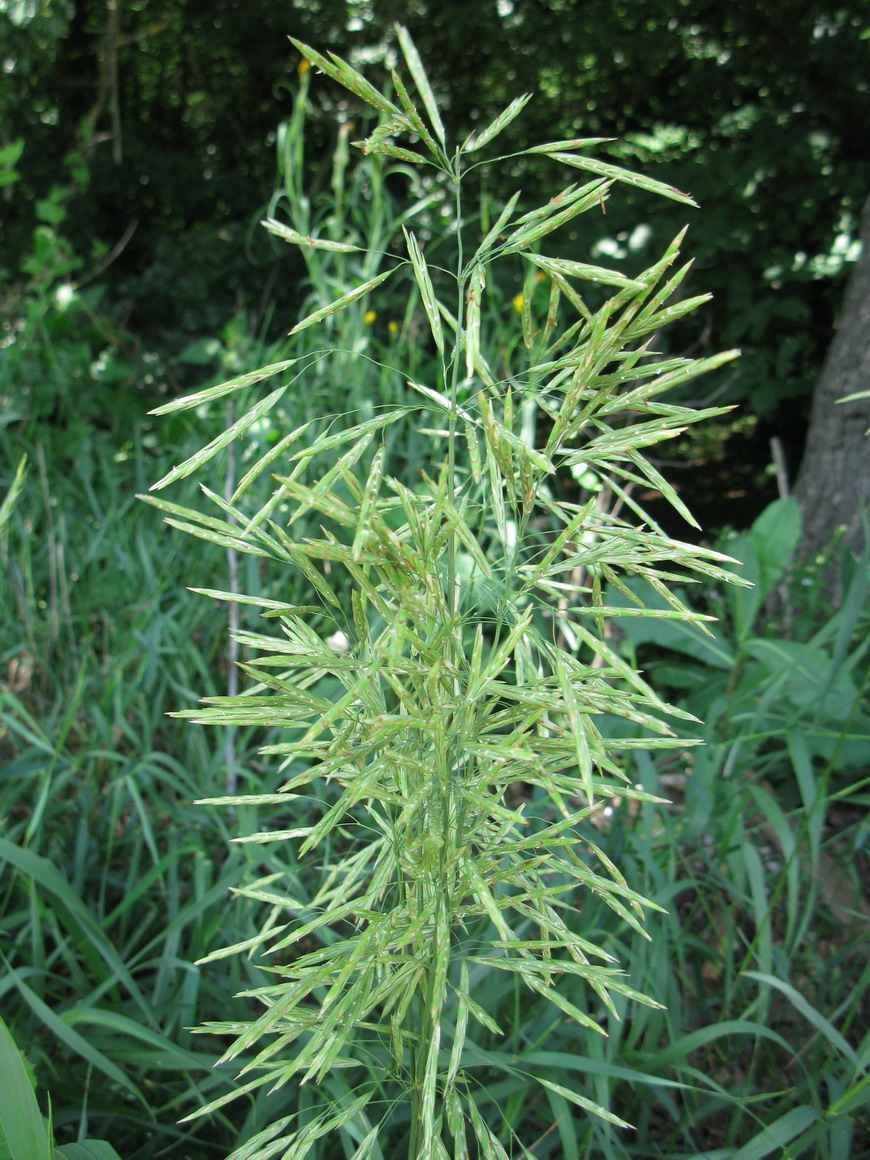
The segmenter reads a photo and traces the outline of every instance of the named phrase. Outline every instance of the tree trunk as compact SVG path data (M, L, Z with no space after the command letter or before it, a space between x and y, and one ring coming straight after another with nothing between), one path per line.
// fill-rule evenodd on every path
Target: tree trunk
M857 391L870 391L870 196L863 208L861 232L862 252L847 282L839 325L827 355L814 394L807 442L794 491L803 513L803 534L798 554L801 559L810 559L824 549L838 529L845 528L845 542L852 550L861 551L864 537L861 519L862 503L870 512L870 439L865 435L870 424L870 397L842 405L836 401Z

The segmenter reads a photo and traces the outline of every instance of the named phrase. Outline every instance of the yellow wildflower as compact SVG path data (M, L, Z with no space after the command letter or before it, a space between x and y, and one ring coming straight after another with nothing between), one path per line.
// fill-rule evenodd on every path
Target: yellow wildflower
M311 63L303 57L300 61L297 70L299 76L302 77L311 67Z
M377 317L377 312L370 310L365 313L363 317L363 321L365 325L369 325L373 324Z
M515 311L521 314L523 310L524 301L524 297L522 293L518 293L512 300Z
M399 327L398 323L394 320L391 320L388 324L388 330L390 334L394 336L398 333Z

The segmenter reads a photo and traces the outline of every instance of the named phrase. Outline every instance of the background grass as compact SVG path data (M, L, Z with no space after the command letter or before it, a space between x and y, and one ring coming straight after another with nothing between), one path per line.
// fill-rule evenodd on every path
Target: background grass
M3 369L4 424L0 433L7 487L23 454L28 480L3 530L0 644L0 911L3 934L0 985L4 1016L50 1099L57 1139L106 1138L124 1158L220 1156L257 1131L282 1100L258 1095L191 1124L177 1122L231 1089L231 1076L215 1066L222 1044L190 1033L198 1025L252 1014L238 992L267 980L259 965L240 955L195 965L209 951L254 936L270 912L230 893L245 880L280 872L303 898L317 891L317 871L268 846L231 846L229 836L259 831L264 820L249 806L232 817L191 803L222 792L232 772L241 788L269 793L283 778L256 750L275 738L248 728L226 738L166 714L227 690L227 606L192 595L186 586L226 590L232 562L210 544L174 534L136 495L188 456L225 417L218 409L155 426L144 412L160 399L152 372L92 298L64 305L48 281L23 296L21 340ZM479 1038L473 1070L479 1108L511 1139L532 1140L534 1156L738 1160L785 1155L841 1160L869 1155L868 881L867 560L852 565L842 610L830 616L809 575L788 576L789 538L775 544L763 524L726 548L755 568L756 595L704 593L702 600L723 617L717 643L642 630L625 636L620 649L649 671L656 687L706 720L707 747L668 757L638 751L637 780L673 804L631 803L598 818L598 841L635 887L668 911L650 923L651 941L626 931L605 906L585 901L578 921L628 967L630 985L658 998L665 1010L633 1006L594 1043L500 974L476 969L472 992L508 1032ZM348 312L329 342L348 353L337 378L321 374L317 345L299 347L309 375L280 417L281 426L403 397L403 375L420 373L422 312L414 295L399 291L372 319L364 303ZM358 232L362 242L397 230L402 210L349 165L339 143L332 185L350 190L348 217L328 198L296 228ZM188 349L185 373L213 382L285 355L284 346L266 349L237 317L211 345ZM531 1083L531 1072L581 1078L588 1097L638 1126L632 1134L580 1114L561 1096ZM374 273L319 254L308 272L314 297L300 313ZM517 327L509 285L493 318L505 367L510 365ZM303 592L274 591L270 575L247 562L241 588L304 602ZM303 195L289 184L287 164L274 205L296 222ZM272 445L280 428L264 424L249 436L250 458ZM318 1149L331 1159L359 1143L340 1133ZM777 589L787 614L765 620L762 602ZM411 476L417 469L413 430L400 434ZM317 816L318 802L300 799L293 826ZM116 374L92 374L107 350L117 356ZM185 504L195 489L183 483L172 499ZM339 1071L329 1082L340 1097L348 1084ZM301 1116L314 1114L304 1091L296 1105Z
M226 587L226 560L208 545L167 533L156 512L134 501L133 494L184 451L152 457L140 450L122 457L108 436L71 468L5 432L9 462L27 452L31 478L5 532L3 603L17 613L3 619L0 800L4 948L0 981L5 1015L50 1095L59 1139L85 1132L111 1140L122 1156L219 1155L260 1121L253 1106L244 1125L223 1116L181 1127L174 1122L230 1083L213 1067L219 1046L189 1034L200 1022L231 1018L235 992L263 980L256 966L237 956L196 968L195 959L256 932L257 908L227 893L244 878L286 869L256 845L230 848L225 815L190 803L223 790L227 758L220 736L165 715L226 687L226 608L193 596L184 586ZM587 1044L500 978L473 979L479 1002L504 1014L508 1040L492 1042L480 1069L481 1101L499 1105L508 1128L542 1136L536 1156L737 1156L766 1130L782 1142L792 1134L791 1155L857 1157L868 1132L867 940L870 929L867 884L866 580L856 568L849 605L802 642L759 627L758 661L745 656L729 670L677 655L655 642L643 644L663 682L679 667L686 705L706 710L711 745L662 765L640 752L637 774L645 789L670 795L673 806L622 808L600 821L603 846L637 889L669 910L652 924L650 944L613 926L608 910L587 903L581 919L630 966L630 984L656 996L668 1010L633 1009L589 1058ZM580 1122L557 1098L529 1100L523 1068L582 1069L593 1097L638 1125L635 1139L596 1121ZM234 745L241 784L267 792L277 784L276 770L253 752L266 738L241 730ZM818 656L828 657L837 698L819 721ZM241 810L233 831L255 832L262 820ZM809 655L806 675L788 644Z

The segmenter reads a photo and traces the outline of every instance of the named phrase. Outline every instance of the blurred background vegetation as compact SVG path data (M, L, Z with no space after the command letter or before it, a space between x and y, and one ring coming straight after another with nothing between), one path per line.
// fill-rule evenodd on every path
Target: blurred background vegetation
M714 292L713 301L667 339L676 354L742 348L742 360L702 386L697 402L738 405L731 415L670 447L664 469L714 541L746 563L756 594L706 592L697 601L721 616L719 644L668 628L627 637L620 647L705 722L708 749L666 769L640 754L637 779L675 799L673 808L608 819L601 832L631 882L669 908L649 946L614 929L614 945L639 986L668 1004L667 1013L636 1012L594 1057L563 1027L560 1066L585 1074L596 1099L640 1126L634 1139L532 1098L518 1080L491 1082L511 1126L531 1122L536 1156L870 1157L867 804L867 548L859 501L870 502L867 400L839 408L833 400L870 383L870 276L861 255L862 210L870 190L870 45L866 4L684 0L247 0L0 0L0 468L6 493L25 462L21 493L0 514L3 619L0 634L0 824L3 1014L51 1098L58 1138L106 1137L126 1157L223 1155L262 1121L263 1105L193 1126L175 1123L231 1082L214 1064L220 1049L188 1032L205 1018L226 1018L233 994L260 977L257 965L232 958L199 971L196 958L255 929L258 916L226 894L245 874L284 870L257 847L229 848L226 819L189 804L237 778L267 790L278 775L254 751L264 738L243 733L227 741L164 715L227 687L226 608L191 596L185 585L223 589L234 563L206 544L194 550L134 497L186 455L189 419L155 422L147 410L180 394L289 355L285 335L304 310L354 284L355 268L311 265L257 226L267 211L388 242L409 200L430 197L428 228L437 237L439 188L414 188L402 167L353 161L349 142L365 135L360 110L323 77L302 73L286 35L335 50L378 78L391 63L393 21L406 23L422 52L452 132L462 136L525 90L536 98L508 130L514 146L578 135L614 138L601 154L689 192L699 201L686 247L696 264L681 293ZM380 366L347 356L346 382L308 381L297 405L325 412L391 400L397 366L422 379L428 355L411 303L398 295L374 316L362 302L333 340ZM686 221L687 210L635 191L563 235L564 257L602 257L632 273L657 256ZM480 188L481 214L518 188L536 200L553 177L525 166L507 189ZM492 287L508 361L521 283ZM535 1051L540 1011L515 1012L511 1052ZM678 537L696 533L643 497ZM253 832L262 822L241 812L234 831ZM650 1082L629 1085L618 1069L629 1066ZM226 415L198 415L200 434Z

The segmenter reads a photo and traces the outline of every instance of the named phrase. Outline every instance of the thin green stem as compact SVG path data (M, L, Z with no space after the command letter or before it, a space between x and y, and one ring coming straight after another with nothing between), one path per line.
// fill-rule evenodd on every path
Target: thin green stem
M432 906L434 923L447 930L451 928L450 914L443 920L444 911L450 911L452 896L449 877L456 853L456 825L451 772L456 760L456 721L442 718L440 722L440 742L437 747L432 793L440 813L440 848L432 850L433 863L429 869L429 888L435 893L427 897L424 885L420 883L419 900L422 914ZM413 1029L411 1123L409 1142L409 1160L418 1160L425 1136L424 1107L426 1096L427 1064L440 1010L436 1013L436 983L440 945L437 938L429 937L420 952L428 959L426 978L415 1006L417 1028ZM448 439L446 485L448 500L453 503L456 490L457 418L464 326L466 281L463 272L461 179L458 154L451 169L454 186L454 207L457 243L457 332L449 361L442 356L442 374L449 383L450 413L448 419ZM448 659L453 670L457 671L462 642L458 634L459 592L457 580L457 535L452 529L447 540L447 590L446 609L449 625L447 636ZM459 699L460 688L453 687L454 698Z
M458 398L464 329L466 279L463 274L463 259L461 181L460 165L458 154L454 161L453 175L454 189L454 209L457 244L456 280L457 286L457 325L456 338L450 364L450 411L448 421L448 445L447 484L448 496L452 504L455 494L455 477ZM456 532L451 530L447 548L448 607L451 618L458 613L459 595L456 580Z

